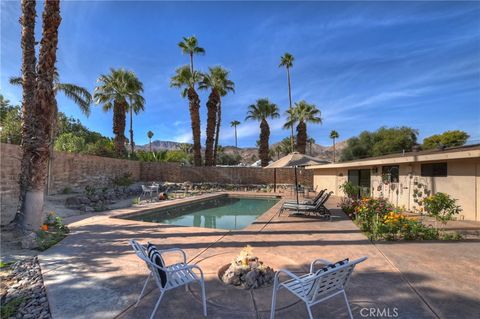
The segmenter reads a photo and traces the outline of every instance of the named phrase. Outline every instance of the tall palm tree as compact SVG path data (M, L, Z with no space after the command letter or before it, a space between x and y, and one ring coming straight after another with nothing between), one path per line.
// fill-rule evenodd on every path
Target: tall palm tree
M181 93L182 97L188 97L189 103L189 108L191 120L192 134L193 140L194 162L194 166L202 166L201 146L200 139L201 139L200 124L200 115L199 111L200 105L200 99L194 87L196 83L198 83L201 78L201 74L195 71L192 74L190 66L184 66L176 69L176 73L171 79L170 86L173 87L182 89Z
M136 77L135 73L131 72L132 71L127 71L125 78L126 85L128 86L127 90L130 92L128 97L130 118L130 131L129 129L130 136L130 140L131 154L135 153L134 152L134 145L135 147L133 132L133 113L137 114L144 109L145 100L141 94L143 91L143 83Z
M58 41L58 29L61 21L59 0L46 1L44 5L43 20L43 34L40 45L38 64L36 66L34 29L35 25L35 1L23 0L22 5L22 16L21 21L23 29L22 36L23 62L22 60L23 103L24 119L22 132L24 133L22 145L23 150L21 180L20 184L21 190L20 202L15 221L19 229L24 232L30 232L38 230L42 222L43 215L44 193L46 183L48 163L50 156L49 146L52 142L52 134L55 124L57 108L53 81L55 70L56 56ZM23 166L24 161L29 161L29 165Z
M20 191L19 200L15 217L13 222L19 230L26 231L28 226L26 223L25 212L25 208L26 204L25 197L29 187L31 159L34 153L36 140L31 137L35 135L34 126L36 121L35 116L35 105L34 100L36 80L36 64L35 41L35 28L36 6L36 1L28 0L21 0L22 15L20 21L22 28L21 44L22 50L22 80L24 84L22 92L22 112L23 116L22 131L22 154L19 184Z
M293 66L294 56L287 52L281 57L281 63L280 61L279 67L285 67L287 71L288 88L289 102L289 109L291 112L292 108L291 85L290 68L294 67ZM293 153L294 146L293 127L293 126L291 128L291 137L290 135L291 149Z
M237 126L241 124L239 121L235 120L230 122L231 127L234 127L235 135L235 147L238 147L237 142Z
M313 156L312 147L314 143L315 145L315 139L311 137L307 139L307 143L309 144L309 152L310 156Z
M196 55L204 55L205 53L205 49L198 46L198 41L196 37L195 36L192 36L188 37L183 37L183 41L179 42L178 45L181 49L183 54L188 54L190 58L190 70L192 74L194 73L194 69L193 56Z
M339 138L339 133L337 131L333 130L330 133L330 137L333 141L333 161L335 164L336 158L336 149L335 151L336 145L336 139Z
M103 104L103 110L106 112L113 108L113 128L115 149L117 157L123 157L126 152L125 146L126 140L125 134L126 120L126 113L129 109L129 102L133 105L135 104L143 106L143 99L140 95L138 85L134 83L136 78L132 72L124 69L115 69L111 68L110 74L101 75L96 82L101 83L95 88L94 99L96 104Z
M314 123L322 123L322 120L320 116L320 112L314 104L310 104L303 100L294 104L295 106L292 111L287 111L287 121L284 125L285 128L290 128L294 126L294 124L298 122L296 129L297 131L297 151L302 154L306 154L307 134L307 122Z
M151 140L154 135L155 134L151 131L149 131L147 132L147 136L149 139L149 149L151 153L152 151L152 147Z
M64 83L60 82L59 74L57 69L55 68L53 76L53 89L55 93L61 92L68 98L74 102L80 109L84 115L89 116L90 114L90 106L92 99L92 97L90 93L87 89L77 85L69 83ZM22 86L24 81L23 81L22 77L11 77L9 81L13 85L17 85ZM50 173L52 164L54 147L54 143L51 143L50 148L50 158L48 170ZM53 140L55 140L57 135L58 129L58 125L52 125L52 131L53 129L52 136ZM47 195L50 187L50 179L51 175L49 173L48 177L47 188ZM57 110L55 110L55 123L57 116Z
M234 91L234 82L228 79L228 71L219 66L209 68L209 72L203 75L199 88L203 90L212 89L207 102L207 123L206 136L205 159L205 165L210 166L215 165L215 162L218 145L219 132L221 120L221 97L225 96L230 91Z
M269 141L270 131L267 119L271 118L271 119L280 117L278 106L275 104L270 102L266 97L262 99L258 99L255 104L250 105L245 120L255 120L260 122L260 135L259 156L261 160L261 166L263 167L268 165L269 159Z

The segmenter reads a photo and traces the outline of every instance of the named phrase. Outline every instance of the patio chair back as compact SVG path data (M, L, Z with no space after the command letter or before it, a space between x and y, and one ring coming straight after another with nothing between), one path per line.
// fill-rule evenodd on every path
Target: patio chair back
M315 204L320 200L326 191L328 189L324 189L322 190L315 196L311 202Z
M162 290L164 289L165 284L162 285L162 280L159 273L159 270L164 271L166 274L166 279L165 283L168 282L169 273L167 272L165 268L160 267L151 261L149 257L145 247L136 241L134 240L130 240L130 242L136 254L139 258L145 262L148 268L151 272L153 276L158 287Z
M314 207L313 210L318 211L326 202L329 198L330 196L333 192L326 193L326 191L322 196L317 202Z
M144 193L148 193L151 192L151 189L150 189L144 185L141 185L142 189L142 190Z
M323 268L317 271L315 275L305 280L304 287L310 287L305 295L305 301L310 304L314 304L327 296L335 293L345 288L356 265L361 262L367 259L367 257L363 257L353 261L329 270L324 270L329 268Z

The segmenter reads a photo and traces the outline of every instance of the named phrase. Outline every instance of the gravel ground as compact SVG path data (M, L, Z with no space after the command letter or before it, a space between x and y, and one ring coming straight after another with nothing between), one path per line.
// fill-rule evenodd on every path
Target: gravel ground
M41 271L37 257L32 257L17 262L6 269L0 272L0 293L1 297L0 301L2 308L11 301L19 300L21 302L15 314L9 318L22 319L40 319L51 318L48 301L44 285Z

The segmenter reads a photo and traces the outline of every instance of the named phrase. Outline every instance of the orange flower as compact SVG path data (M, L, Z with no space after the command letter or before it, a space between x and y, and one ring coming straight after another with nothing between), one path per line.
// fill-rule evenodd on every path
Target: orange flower
M48 231L48 225L47 224L43 224L41 227L41 230L44 231Z

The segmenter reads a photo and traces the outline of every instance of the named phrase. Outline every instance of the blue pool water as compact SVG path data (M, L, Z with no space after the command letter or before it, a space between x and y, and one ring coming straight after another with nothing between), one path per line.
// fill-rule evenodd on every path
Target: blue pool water
M128 217L127 219L150 222L162 223L183 226L190 226L211 228L226 229L230 230L241 229L249 225L255 221L257 217L265 212L277 203L279 199L275 198L245 198L225 196L184 205L178 205Z

